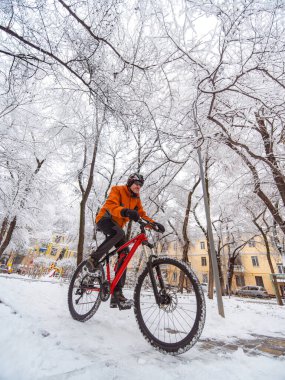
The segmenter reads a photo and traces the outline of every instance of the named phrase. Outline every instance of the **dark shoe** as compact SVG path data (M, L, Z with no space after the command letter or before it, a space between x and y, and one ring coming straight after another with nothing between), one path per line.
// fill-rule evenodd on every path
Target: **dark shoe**
M89 273L93 275L95 275L97 270L98 272L100 269L98 267L98 262L91 256L87 259L86 264L86 266L85 266Z
M114 293L111 297L110 302L110 308L116 308L118 307L117 302L117 300L115 298Z
M120 310L124 310L131 309L131 308L133 305L133 301L126 298L123 294L121 290L119 291L114 292L114 293L111 297L110 304L110 308L115 308L119 307Z

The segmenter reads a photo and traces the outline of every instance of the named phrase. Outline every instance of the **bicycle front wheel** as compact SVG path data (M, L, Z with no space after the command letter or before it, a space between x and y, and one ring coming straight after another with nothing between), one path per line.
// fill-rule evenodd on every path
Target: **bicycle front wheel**
M98 309L101 302L100 293L101 285L105 278L104 271L102 265L96 270L94 274L89 273L86 266L86 261L83 261L77 268L74 273L71 280L69 287L68 294L68 304L71 315L74 319L79 321L84 322L88 320L95 314Z
M187 264L178 260L166 257L162 257L153 261L152 266L156 284L160 297L162 301L157 304L147 266L139 277L135 288L134 299L134 312L140 329L145 338L157 349L163 352L175 355L180 354L188 350L196 343L200 336L204 327L206 311L204 295L203 291L195 274Z

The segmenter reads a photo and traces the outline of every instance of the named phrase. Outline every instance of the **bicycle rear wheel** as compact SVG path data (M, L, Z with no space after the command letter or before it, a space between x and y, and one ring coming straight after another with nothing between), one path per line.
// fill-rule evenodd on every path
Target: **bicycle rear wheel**
M69 310L73 319L83 322L87 321L95 314L98 309L101 302L100 293L101 285L105 278L103 266L102 265L96 270L94 274L89 273L86 267L86 261L83 261L77 268L74 273L71 280L69 287L68 294L68 302Z
M149 274L148 268L145 268L138 279L135 289L134 298L134 312L140 329L145 338L157 349L165 353L176 354L180 354L188 350L196 343L200 336L204 327L206 311L204 295L203 291L196 276L189 266L184 262L166 257L162 257L153 261L152 265L159 294L163 301L159 304L157 304L154 294ZM182 291L186 288L186 292Z

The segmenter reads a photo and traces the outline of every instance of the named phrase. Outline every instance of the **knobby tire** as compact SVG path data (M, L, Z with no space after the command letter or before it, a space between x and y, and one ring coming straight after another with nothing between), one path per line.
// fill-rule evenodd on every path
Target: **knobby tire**
M100 305L101 301L99 294L99 292L90 292L90 295L92 295L92 299L90 296L90 301L86 303L89 304L90 302L91 308L87 312L82 314L75 309L74 303L80 296L75 294L76 290L80 284L81 278L80 280L80 275L84 276L83 271L86 264L86 260L79 264L79 265L75 271L71 279L68 291L68 304L70 313L73 319L78 320L76 321L84 322L90 319L95 314L98 309ZM102 281L105 279L103 267L101 265L102 277ZM88 295L86 291L85 298L83 293L83 299L87 298ZM76 285L76 281L78 281L77 283ZM92 305L93 302L93 307Z
M158 265L166 278L164 280L168 287L169 299L173 299L168 306L158 306L155 301L146 301L152 297L154 299L152 287L149 277L148 267L146 267L138 278L134 293L134 309L136 320L143 335L150 344L161 352L175 355L180 354L190 349L198 340L202 332L205 321L206 311L204 294L197 277L190 267L187 263L174 259L166 257L161 257L153 261L152 265L154 273ZM192 290L183 295L179 290L179 285L173 286L173 281L169 280L170 274L165 273L167 265L178 272L176 273L183 273L185 279L187 278ZM154 332L151 323L151 318L159 323L164 321L164 327L157 326ZM186 308L185 303L188 299L190 300ZM156 286L160 287L158 278ZM170 341L175 338L177 341ZM183 328L182 324L187 326ZM148 305L152 303L152 307ZM154 316L157 312L157 317Z

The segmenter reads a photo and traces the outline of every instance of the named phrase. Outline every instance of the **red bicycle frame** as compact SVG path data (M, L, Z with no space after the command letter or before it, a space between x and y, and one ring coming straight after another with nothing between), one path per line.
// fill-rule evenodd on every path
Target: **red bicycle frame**
M146 235L144 234L146 233L140 233L140 234L133 238L117 249L117 253L118 253L122 250L127 247L131 244L134 243L134 244L124 261L122 265L118 271L117 272L112 282L111 283L110 266L109 262L108 260L106 265L107 275L107 280L110 284L110 294L113 294L115 288L123 274L128 264L132 258L137 249L143 242L148 240ZM101 289L93 288L88 290L96 291L98 291Z

